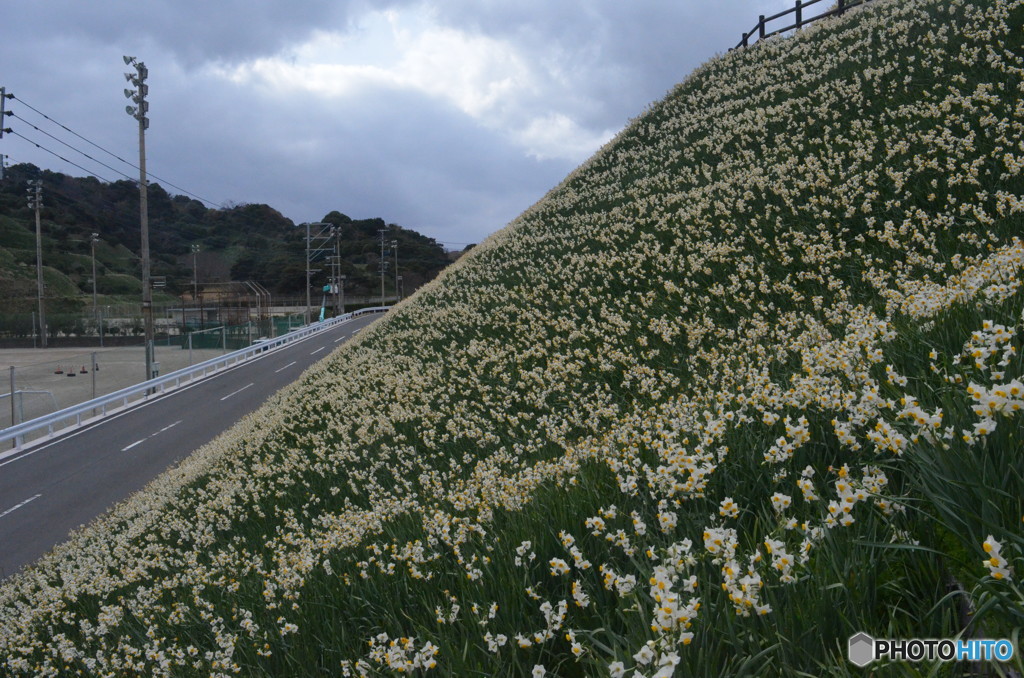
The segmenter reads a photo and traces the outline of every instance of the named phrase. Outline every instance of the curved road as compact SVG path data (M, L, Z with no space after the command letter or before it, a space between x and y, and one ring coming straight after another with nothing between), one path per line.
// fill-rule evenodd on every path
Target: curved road
M159 474L232 426L239 419L258 408L269 396L297 379L300 373L377 318L377 314L358 317L197 382L0 461L0 580L35 561L79 526L86 524L153 480Z

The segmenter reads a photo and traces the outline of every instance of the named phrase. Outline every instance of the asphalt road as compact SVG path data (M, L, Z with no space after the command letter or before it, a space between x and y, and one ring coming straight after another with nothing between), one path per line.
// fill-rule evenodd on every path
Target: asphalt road
M297 379L303 371L379 316L362 316L229 369L221 373L75 431L0 462L0 580L37 559L66 538L69 532L87 523L144 486L168 468L208 442L266 401L269 396Z

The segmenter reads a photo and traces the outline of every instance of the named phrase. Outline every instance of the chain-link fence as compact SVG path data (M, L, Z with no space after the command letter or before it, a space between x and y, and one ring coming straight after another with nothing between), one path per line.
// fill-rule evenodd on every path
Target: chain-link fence
M63 409L141 382L145 377L145 351L143 345L90 350L74 349L8 349L0 351L0 364L9 364L0 381L0 429ZM204 335L218 337L208 345L188 346L188 334L171 345L157 345L154 349L154 367L159 374L165 374L243 347L248 344L238 345L247 335L232 327L233 332L207 330Z

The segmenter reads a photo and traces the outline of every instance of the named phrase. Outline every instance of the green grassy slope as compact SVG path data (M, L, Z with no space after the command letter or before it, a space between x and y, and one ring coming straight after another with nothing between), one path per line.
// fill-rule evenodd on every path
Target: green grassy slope
M871 9L708 62L533 207L243 423L0 589L0 667L10 675L397 675L860 675L845 656L847 638L859 630L877 637L1017 637L1024 622L1024 495L1021 266L1024 1L879 1ZM877 665L875 675L959 675L967 666Z

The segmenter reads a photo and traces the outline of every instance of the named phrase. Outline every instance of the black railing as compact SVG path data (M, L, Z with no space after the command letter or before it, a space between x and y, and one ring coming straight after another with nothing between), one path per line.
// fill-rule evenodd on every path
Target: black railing
M855 7L873 0L838 0L836 8L808 18L803 10L824 0L797 0L794 7L771 16L760 15L758 23L749 32L743 33L740 43L731 49L745 48L749 46L754 35L759 40L789 31L799 29L821 19L834 16L838 16ZM795 23L769 31L767 24L790 15L795 15Z

